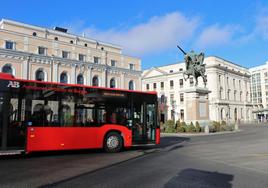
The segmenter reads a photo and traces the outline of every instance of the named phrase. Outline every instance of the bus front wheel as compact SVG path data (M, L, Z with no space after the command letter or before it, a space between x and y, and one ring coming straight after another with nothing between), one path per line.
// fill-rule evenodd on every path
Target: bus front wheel
M106 152L110 152L110 153L114 152L118 152L122 149L123 143L123 142L122 138L120 134L116 132L110 132L112 133L108 133L106 137L105 136L104 148Z

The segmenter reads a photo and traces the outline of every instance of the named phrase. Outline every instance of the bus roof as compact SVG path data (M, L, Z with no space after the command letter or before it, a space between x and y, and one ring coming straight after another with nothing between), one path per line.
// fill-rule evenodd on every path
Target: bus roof
M126 92L139 93L148 94L157 95L157 92L155 91L146 91L131 90L115 88L111 88L96 86L92 86L76 84L68 84L56 82L52 82L42 81L33 80L19 79L15 78L12 74L4 73L0 73L0 79L9 80L13 80L25 82L39 83L50 84L56 85L71 86L77 87L92 88L108 90L121 91Z

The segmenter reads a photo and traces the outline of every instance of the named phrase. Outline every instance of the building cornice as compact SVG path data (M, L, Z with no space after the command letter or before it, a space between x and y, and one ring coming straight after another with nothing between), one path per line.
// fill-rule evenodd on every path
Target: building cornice
M0 57L13 57L14 59L18 59L24 60L28 59L29 60L32 62L43 63L50 64L53 60L53 62L57 62L63 64L74 66L79 66L83 65L88 67L89 68L93 68L97 69L101 68L103 70L119 71L124 73L134 75L141 76L142 72L143 71L141 71L126 69L118 67L112 67L108 65L100 64L96 64L92 62L84 62L76 60L63 58L54 56L49 56L41 55L25 52L0 48Z

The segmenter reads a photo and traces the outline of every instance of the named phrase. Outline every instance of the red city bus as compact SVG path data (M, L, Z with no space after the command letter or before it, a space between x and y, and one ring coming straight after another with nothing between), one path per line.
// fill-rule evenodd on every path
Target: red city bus
M135 145L156 144L160 144L160 132L157 114L157 96L156 92L145 92L105 88L93 86L76 85L17 79L8 74L0 73L0 154L5 154L28 153L38 151L67 150L98 148L103 148L108 152L118 152L124 147L130 147Z

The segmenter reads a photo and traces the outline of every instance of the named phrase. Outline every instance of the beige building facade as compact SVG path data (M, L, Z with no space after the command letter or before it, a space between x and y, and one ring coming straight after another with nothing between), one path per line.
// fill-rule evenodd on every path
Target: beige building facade
M128 56L122 54L122 48L119 46L68 33L64 28L49 29L4 19L0 21L0 68L1 72L12 73L15 77L20 78L34 80L40 80L65 83L90 85L106 87L128 89L137 90L141 90L141 59Z
M206 88L211 91L208 95L209 107L209 116L210 120L219 121L226 121L233 122L237 120L245 122L252 121L253 118L252 113L253 107L250 96L250 73L247 69L218 57L212 56L205 58L204 62L206 65L206 73L208 81ZM194 82L193 77L186 81L183 79L183 73L185 70L185 63L177 63L171 65L156 67L144 71L142 77L142 89L145 91L158 91L159 101L160 118L163 122L169 119L179 120L190 119L185 115L190 113L185 112L186 108L185 91L194 86ZM204 87L201 77L199 80L199 87Z

